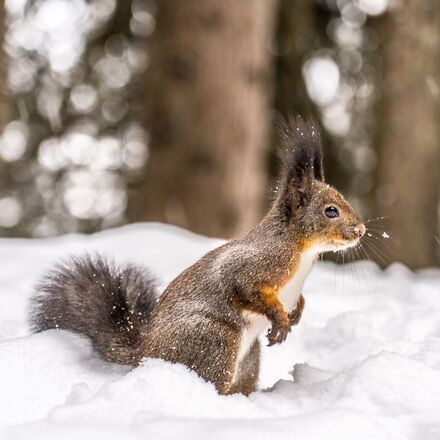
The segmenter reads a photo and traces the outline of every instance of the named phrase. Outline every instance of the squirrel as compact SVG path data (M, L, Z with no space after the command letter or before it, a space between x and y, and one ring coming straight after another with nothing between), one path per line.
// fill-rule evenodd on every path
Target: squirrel
M259 373L260 342L259 335L270 325L267 335L270 346L284 341L294 325L298 324L305 304L302 289L305 278L320 254L327 251L337 251L356 245L365 232L365 227L354 209L337 190L324 182L320 136L314 122L300 117L290 117L281 124L280 133L282 166L277 194L269 210L261 222L247 233L212 250L174 279L159 297L153 277L146 269L135 265L119 266L97 255L71 258L59 264L41 279L32 300L31 319L34 330L65 329L84 334L90 338L95 348L105 360L136 366L145 358L151 357L185 365L207 381L213 383L220 394L242 393L248 395L256 390Z

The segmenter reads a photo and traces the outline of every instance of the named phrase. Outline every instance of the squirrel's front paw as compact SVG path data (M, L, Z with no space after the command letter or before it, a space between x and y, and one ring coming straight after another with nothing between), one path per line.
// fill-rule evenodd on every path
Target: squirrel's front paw
M304 297L301 295L297 303L296 307L289 315L290 322L291 326L294 326L298 324L301 318L305 303Z
M291 329L290 320L284 321L278 321L272 324L271 328L267 335L268 341L269 341L268 346L271 346L283 342L286 338Z

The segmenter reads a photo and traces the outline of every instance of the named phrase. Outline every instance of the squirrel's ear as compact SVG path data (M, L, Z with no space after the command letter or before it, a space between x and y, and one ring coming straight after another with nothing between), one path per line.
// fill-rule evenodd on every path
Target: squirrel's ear
M290 182L291 191L293 192L296 203L299 206L304 206L307 202L310 195L313 183L314 177L313 166L304 166L304 164L299 165L301 166L297 166Z
M312 188L314 179L323 181L322 154L319 131L315 122L310 118L306 118L299 116L288 116L290 117L278 119L278 128L281 144L280 154L282 164L281 183L284 188L288 188L289 192L293 192L297 201L306 202Z

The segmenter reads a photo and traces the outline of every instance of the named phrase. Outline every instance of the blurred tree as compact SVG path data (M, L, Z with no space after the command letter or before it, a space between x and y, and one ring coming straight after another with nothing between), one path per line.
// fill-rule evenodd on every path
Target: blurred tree
M8 119L8 110L7 85L7 62L4 49L5 18L5 9L4 0L0 0L0 130L3 129ZM7 181L7 164L0 158L0 188L4 188Z
M8 103L6 87L7 66L7 62L4 50L4 46L5 18L5 13L4 0L0 0L0 127L3 127L5 125L8 118Z
M440 9L437 2L429 0L409 0L404 3L397 3L384 17L382 30L383 76L379 82L381 94L377 115L379 164L376 197L377 211L387 215L390 235L400 242L401 249L393 256L413 268L434 265L440 261L436 254L437 244L435 238L438 234L438 213L440 178L440 97L439 93L440 65L438 58L440 51Z
M18 236L47 236L71 231L90 232L126 222L127 182L141 174L148 152L145 142L145 132L136 117L142 98L136 85L144 75L148 59L145 48L146 38L154 29L154 19L149 9L153 4L144 0L115 1L111 0L24 0L7 2L7 25L4 48L8 59L8 84L11 97L10 121L0 136L0 157L7 162L0 193L0 235Z
M288 112L297 113L303 113L311 110L311 100L307 93L302 72L303 65L311 51L317 48L316 22L315 3L307 0L279 0L278 16L276 58L276 74L275 107L282 115Z
M150 155L145 179L137 188L137 197L132 198L128 213L132 220L156 220L174 223L205 234L225 237L244 231L258 220L262 208L265 184L264 163L270 120L269 102L271 97L271 44L276 0L196 0L162 0L158 5L155 31L152 37L150 49L151 64L148 70L146 125L150 132Z

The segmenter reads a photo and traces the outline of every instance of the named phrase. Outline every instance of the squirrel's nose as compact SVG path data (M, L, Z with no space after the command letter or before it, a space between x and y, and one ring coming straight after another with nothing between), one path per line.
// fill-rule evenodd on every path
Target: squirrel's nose
M366 231L366 228L364 224L360 224L354 227L354 231L360 239L365 233Z

